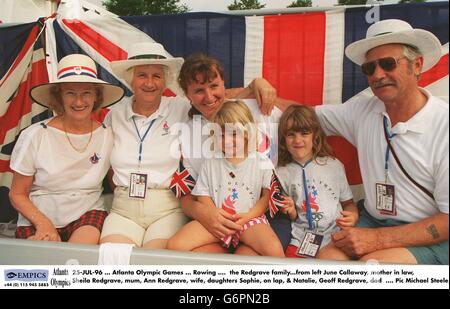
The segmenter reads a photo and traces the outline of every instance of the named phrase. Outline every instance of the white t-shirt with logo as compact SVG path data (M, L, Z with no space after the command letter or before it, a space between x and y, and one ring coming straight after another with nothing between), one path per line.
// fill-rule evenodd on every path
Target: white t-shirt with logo
M188 113L190 106L186 99L178 97L162 97L159 109L148 117L134 113L132 109L132 98L125 98L113 106L104 121L111 126L114 136L114 143L111 158L111 165L114 171L113 181L117 186L130 187L130 173L143 173L148 175L147 188L168 189L173 173L178 167L181 154L178 137L175 128L188 121ZM139 131L140 136L143 137L150 124L154 120L153 124L143 142L141 157L142 157L140 170L138 169L139 163L139 151L140 141L134 123L133 118Z
M322 158L317 158L317 162L313 160L305 166L308 194L312 213L313 225L313 231L324 235L324 239L322 243L322 247L329 243L331 234L339 230L335 220L341 216L342 207L340 203L354 198L347 181L344 166L339 160L326 157ZM284 190L295 202L298 218L292 224L292 235L291 244L298 247L301 243L306 232L309 228L308 221L306 215L306 208L302 168L299 164L291 162L285 166L276 168L276 173Z
M194 115L184 127L180 135L180 140L184 166L186 167L194 178L197 178L204 160L214 157L214 153L211 147L212 142L207 125L210 122L201 115ZM246 99L241 101L243 101L251 111L255 122L258 126L259 134L258 151L270 158L274 166L277 166L278 154L278 125L282 112L276 106L269 117L262 114L256 100L254 99Z
M11 169L25 176L34 176L34 180L30 190L30 199L36 207L50 219L56 228L63 227L78 219L85 213L92 210L103 210L102 187L102 182L109 168L109 158L112 146L112 130L102 125L93 131L91 140L86 150L82 153L75 151L66 137L65 132L45 124L50 121L45 122L33 124L22 132L13 150L10 165ZM82 148L89 142L90 134L77 135L68 133L71 142L77 148ZM28 226L32 224L19 213L18 226Z
M234 207L236 213L242 213L247 212L257 203L261 196L261 190L264 188L270 189L270 184L273 168L271 161L266 156L256 152L252 152L244 161L237 164L232 164L224 158L215 158L206 160L202 166L200 174L192 194L196 196L207 196L211 197L217 208L223 208L221 204L225 204L229 207Z

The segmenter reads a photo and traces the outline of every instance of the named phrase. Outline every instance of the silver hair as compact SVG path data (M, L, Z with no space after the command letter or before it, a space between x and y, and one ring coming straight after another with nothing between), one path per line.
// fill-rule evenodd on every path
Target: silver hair
M412 64L415 59L420 55L423 55L419 48L416 47L416 46L404 44L403 47L403 53L407 60L408 60L409 64L408 64L410 69L412 70ZM419 74L415 76L418 81L420 78L420 74Z
M124 79L131 85L134 75L134 71L135 67L134 65L133 67L129 68L125 73ZM169 69L166 65L162 65L161 63L162 70L163 68L165 85L167 88L167 85L168 81L171 77Z
M422 53L417 47L410 45L403 45L403 53L406 58L411 62L415 60L418 55L422 55Z

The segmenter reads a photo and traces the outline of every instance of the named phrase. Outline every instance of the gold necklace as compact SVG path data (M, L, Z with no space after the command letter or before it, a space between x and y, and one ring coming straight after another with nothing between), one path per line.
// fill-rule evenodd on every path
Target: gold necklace
M90 143L92 138L93 132L93 123L91 119L91 127L89 139L87 143L84 147L80 148L76 148L72 143L67 133L67 131L65 125L64 120L62 121L65 134L66 137L69 143L73 149L79 153L83 153L86 150Z

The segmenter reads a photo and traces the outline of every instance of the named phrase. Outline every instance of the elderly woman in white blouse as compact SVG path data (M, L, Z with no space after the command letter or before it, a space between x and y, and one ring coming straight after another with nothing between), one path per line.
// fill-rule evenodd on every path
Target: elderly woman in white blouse
M29 93L34 101L55 111L56 116L45 121L31 125L21 133L12 153L10 166L14 173L10 194L11 203L19 213L16 237L25 239L97 244L106 214L101 196L102 190L102 181L109 167L109 157L112 146L112 133L110 129L92 119L92 112L97 109L115 103L123 97L124 92L122 88L111 85L97 78L96 66L92 59L84 55L74 54L62 58L58 65L58 75L56 81L34 87Z

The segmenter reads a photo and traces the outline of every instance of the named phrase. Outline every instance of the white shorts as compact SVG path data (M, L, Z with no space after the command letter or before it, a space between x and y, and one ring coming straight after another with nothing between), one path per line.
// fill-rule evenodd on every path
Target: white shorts
M116 187L114 194L114 198L112 204L112 208L104 223L101 238L112 235L120 235L129 238L139 246L141 246L147 242L154 239L168 239L174 235L179 229L189 221L181 209L179 201L170 190L152 189L147 189L145 200L136 199L128 197L128 188L124 187Z

